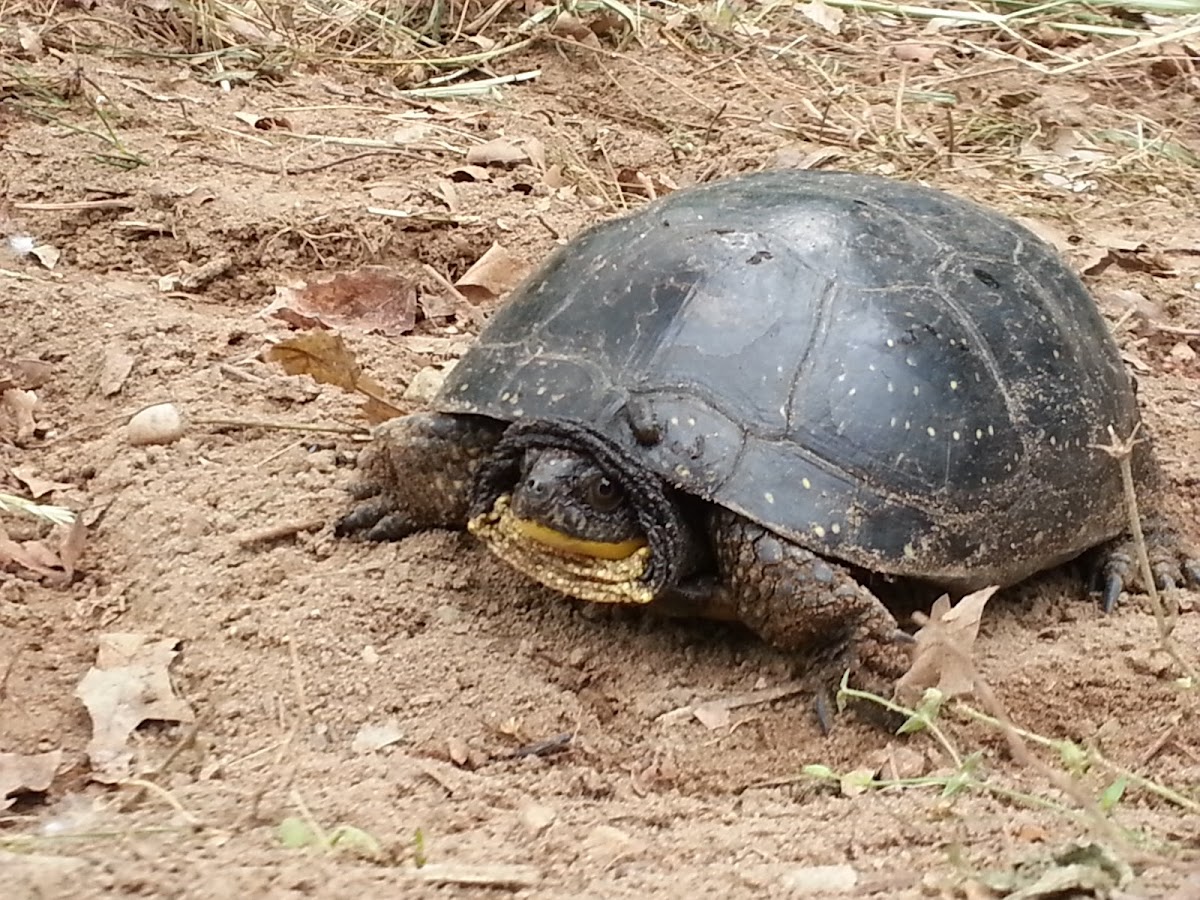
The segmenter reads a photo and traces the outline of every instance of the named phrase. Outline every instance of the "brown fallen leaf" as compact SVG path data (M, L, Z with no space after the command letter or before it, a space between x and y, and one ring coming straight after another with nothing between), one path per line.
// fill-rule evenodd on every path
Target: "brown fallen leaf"
M8 808L18 800L11 794L28 793L42 793L48 790L62 760L62 750L51 750L45 754L0 754L0 810Z
M0 392L13 388L29 391L40 387L49 381L53 373L52 365L37 359L25 358L10 358L0 357Z
M998 590L998 586L989 586L964 597L952 606L948 595L943 595L934 603L929 616L916 634L912 666L895 684L895 696L900 703L911 706L916 704L928 688L936 688L947 698L972 693L976 678L973 650L984 608L989 598Z
M891 48L891 55L899 61L923 65L932 61L937 56L937 49L926 45L914 43L900 43Z
M447 174L451 181L460 183L465 182L477 182L490 180L491 176L487 169L479 165L464 165L450 170Z
M617 183L622 192L627 195L644 197L654 199L663 196L677 189L677 185L667 177L661 175L651 176L631 168L625 168L617 171Z
M474 304L489 302L513 289L523 279L529 268L527 263L514 255L497 243L493 244L455 284L456 288Z
M485 143L473 146L468 150L465 159L466 165L491 165L505 167L510 167L531 161L530 153L513 141L505 138L497 138Z
M81 680L75 693L87 708L92 721L93 733L86 750L92 767L91 779L103 783L116 783L130 776L133 770L133 752L128 746L128 738L138 726L147 720L190 723L195 718L189 705L175 694L168 668L178 654L178 641L172 639L154 640L145 635L129 633L108 633L100 636L96 663Z
M417 291L414 282L391 269L383 266L370 266L351 271L318 276L313 280L296 287L281 286L276 288L276 297L262 313L281 319L298 329L356 327L393 337L405 334L413 328L417 319Z
M102 396L109 397L118 393L122 388L134 365L135 359L119 347L109 346L105 351L104 357L97 383L98 388Z
M15 795L28 792L39 793L45 792L50 786L61 762L64 751L60 749L38 754L0 753L0 810L9 808L16 800Z
M71 583L83 548L86 535L86 526L79 516L69 525L56 525L51 532L53 540L59 547L55 549L48 543L51 539L18 541L11 538L0 524L0 569L16 567L45 578L50 585L64 587Z
M71 489L73 485L39 477L35 473L32 466L11 466L8 472L26 487L32 499L37 500L57 490Z
M823 0L811 0L813 1L796 6L796 10L812 22L833 35L840 34L842 23L846 16L846 12L841 9L827 5Z
M368 402L363 408L364 415L374 424L400 415L404 412L388 399L386 389L363 374L357 360L340 335L327 331L313 331L280 341L264 353L267 360L279 363L289 375L307 375L319 382L335 385L347 391L360 393L368 397Z
M10 412L15 423L15 430L14 443L20 446L26 444L33 439L37 428L37 424L34 414L38 401L37 395L32 391L15 388L8 388L0 397Z

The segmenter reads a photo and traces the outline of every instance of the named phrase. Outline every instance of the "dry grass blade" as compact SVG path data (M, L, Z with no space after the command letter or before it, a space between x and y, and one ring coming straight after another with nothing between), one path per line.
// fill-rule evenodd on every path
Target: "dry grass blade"
M9 512L19 512L44 519L54 524L69 525L75 521L75 515L71 510L51 505L39 504L12 494L0 492L0 511Z

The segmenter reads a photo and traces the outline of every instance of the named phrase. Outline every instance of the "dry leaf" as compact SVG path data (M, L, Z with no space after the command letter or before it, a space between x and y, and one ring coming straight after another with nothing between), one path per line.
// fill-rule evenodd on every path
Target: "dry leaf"
M478 182L490 180L491 176L487 169L478 165L465 165L450 170L447 174L450 179L454 182Z
M109 633L100 636L96 663L79 683L75 693L87 708L92 721L93 733L86 750L92 766L92 779L104 783L116 783L130 776L133 766L133 752L128 746L128 738L139 725L148 720L190 723L195 718L189 705L175 694L169 673L169 666L178 654L178 641L171 639L153 641L143 634Z
M358 754L370 753L399 742L403 739L403 733L396 721L391 721L377 725L366 724L360 727L351 744L352 751Z
M473 303L477 304L493 300L514 288L524 277L528 269L527 264L497 243L494 243L454 285Z
M834 35L840 34L841 25L845 18L846 14L843 10L831 7L821 0L813 0L795 7L803 16L822 28Z
M936 687L947 698L970 693L973 689L976 675L973 656L973 648L986 602L998 590L998 586L990 586L965 596L955 605L951 605L948 595L943 595L933 605L929 618L915 635L912 667L895 684L895 695L899 702L910 706L916 704L928 688Z
M97 384L102 396L111 397L121 390L134 364L134 358L117 347L111 346L106 348L101 370Z
M17 388L10 388L3 391L2 400L10 411L16 423L16 433L13 441L18 445L23 445L29 442L34 437L37 427L34 413L38 400L35 393Z
M70 526L55 525L50 534L59 547L54 549L44 540L15 541L11 538L0 524L0 568L18 567L45 578L49 584L61 587L69 585L73 578L86 535L86 526L81 517L77 516Z
M22 49L32 58L41 58L44 54L44 50L41 33L26 25L17 25L17 32L18 40Z
M280 341L268 350L265 355L268 361L278 362L289 375L308 375L318 382L335 385L349 391L355 391L362 372L357 360L340 335L326 331L313 331Z
M0 810L7 809L16 801L12 795L28 792L39 793L45 792L50 786L61 762L64 751L60 749L38 754L0 753Z
M335 328L356 327L394 337L407 333L415 326L417 315L417 292L413 281L386 267L371 266L352 271L319 276L315 280L297 287L276 287L276 299L262 312L287 322L295 328Z
M531 158L527 151L512 141L502 138L497 138L482 144L471 147L466 154L465 161L468 165L493 165L507 167L529 162Z
M731 720L731 712L727 706L718 702L699 704L692 711L693 716L705 727L711 730L727 727Z
M291 131L292 127L288 119L281 117L241 112L234 112L235 117L244 123L255 129L264 131L277 130Z
M926 64L932 61L936 56L937 52L936 48L921 44L909 43L903 43L892 46L891 50L892 56L902 62L921 64Z
M48 382L53 373L51 364L39 360L27 358L10 358L0 357L0 391L16 388L23 390L33 390Z
M364 416L373 424L401 415L402 411L389 400L383 387L364 375L354 355L345 344L340 335L326 331L314 331L281 341L266 352L265 357L268 361L278 362L289 375L308 375L318 382L335 385L345 390L365 394L369 399L363 409Z
M38 500L56 490L71 489L73 485L43 478L35 475L32 466L11 466L8 471L26 487L32 499Z
M53 270L58 263L61 257L61 251L50 245L39 244L31 249L30 252L47 270Z

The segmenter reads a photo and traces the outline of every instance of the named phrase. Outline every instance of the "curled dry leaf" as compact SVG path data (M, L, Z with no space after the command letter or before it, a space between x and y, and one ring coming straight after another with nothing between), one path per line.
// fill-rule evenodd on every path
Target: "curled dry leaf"
M46 579L47 583L61 588L69 585L73 578L86 541L86 525L81 517L77 516L70 525L56 525L45 540L14 541L0 524L0 568L23 570Z
M0 357L0 392L14 388L22 390L32 390L42 386L49 381L53 373L51 364L31 358L14 358Z
M412 280L387 267L369 266L352 271L320 276L297 287L276 287L276 298L262 313L281 319L296 328L337 328L356 327L393 337L405 334L413 328L417 319L417 290Z
M833 35L840 34L841 27L846 15L845 11L828 5L822 0L812 0L812 2L805 3L795 7L803 16Z
M508 251L498 243L494 243L455 284L456 288L473 303L477 304L491 301L513 289L524 277L528 270L528 264Z
M381 724L365 724L360 727L351 743L351 748L354 753L359 754L371 753L390 745L404 740L404 733L396 722L392 720Z
M153 640L143 634L110 633L100 635L97 662L82 679L75 693L86 706L92 721L93 733L87 748L93 780L112 784L130 776L133 765L133 753L128 746L128 738L139 725L148 720L190 723L195 718L190 706L175 694L168 668L178 654L178 642L172 639Z
M941 596L933 605L930 615L916 634L912 666L895 684L895 696L900 703L912 706L916 704L928 688L937 687L946 698L973 692L976 676L973 649L984 608L989 598L998 590L998 586L990 586L965 596L952 607L948 595Z
M28 491L31 498L37 500L48 495L54 491L70 489L72 485L41 477L36 474L32 466L13 466L8 469L12 476L24 485Z
M491 176L487 169L479 165L464 165L450 170L447 174L451 181L460 183L465 182L480 182L490 180Z
M937 55L936 48L921 44L911 43L903 43L892 46L891 50L892 56L898 61L922 65L931 62Z
M102 396L111 397L120 391L133 368L134 358L119 347L110 346L106 348L97 383L98 388Z
M63 751L60 749L38 754L0 753L0 810L7 809L16 801L14 795L28 792L39 793L45 792L50 786L62 760Z
M37 395L32 391L23 390L18 388L9 388L4 391L0 398L9 411L15 423L15 431L14 442L19 446L27 443L33 439L37 426L34 414L38 401Z
M354 354L346 345L341 336L327 331L314 331L281 341L266 352L265 359L279 363L289 375L308 375L318 382L335 385L347 391L361 393L369 399L361 410L370 423L377 424L400 415L402 411L389 400L383 387L363 374Z
M513 141L505 138L497 138L479 145L472 146L466 154L465 161L468 165L474 165L510 167L531 161L530 153Z

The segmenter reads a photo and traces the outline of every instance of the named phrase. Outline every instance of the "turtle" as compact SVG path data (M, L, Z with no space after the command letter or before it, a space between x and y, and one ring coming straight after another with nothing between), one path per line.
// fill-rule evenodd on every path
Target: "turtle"
M682 189L583 231L558 249L501 304L445 379L430 407L383 423L362 455L354 505L336 525L335 533L389 541L432 528L467 529L509 565L551 589L574 598L740 622L769 643L806 661L823 661L878 683L906 670L911 639L872 582L913 582L960 594L987 586L1008 586L1098 548L1105 607L1111 609L1125 586L1136 584L1120 466L1103 446L1140 430L1139 404L1116 343L1086 287L1051 247L1017 221L954 194L902 180L842 171L779 170L736 176ZM1147 522L1159 583L1200 582L1200 565L1183 551L1174 529ZM1153 494L1159 477L1153 447L1140 439L1131 450L1131 469L1139 487Z

